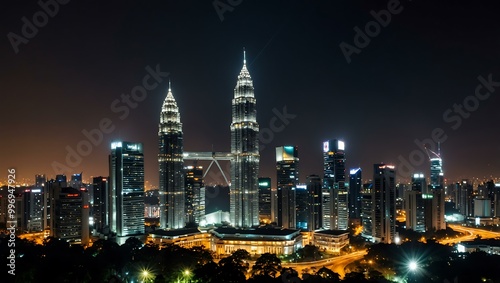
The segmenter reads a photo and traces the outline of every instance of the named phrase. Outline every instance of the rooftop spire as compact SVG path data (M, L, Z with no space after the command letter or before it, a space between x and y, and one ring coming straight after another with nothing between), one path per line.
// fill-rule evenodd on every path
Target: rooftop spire
M244 46L243 49L243 63L246 64L246 54Z
M171 81L169 77L169 87L168 91L171 92Z

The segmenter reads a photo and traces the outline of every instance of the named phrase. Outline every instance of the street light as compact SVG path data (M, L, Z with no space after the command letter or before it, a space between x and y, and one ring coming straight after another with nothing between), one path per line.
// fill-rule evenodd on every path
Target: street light
M153 274L147 269L142 269L140 273L140 277L142 278L142 282L148 282L153 278Z
M416 261L413 260L409 262L408 266L411 271L415 271L418 267L418 265Z
M187 269L182 272L184 278L183 279L184 282L190 282L191 272L189 269Z

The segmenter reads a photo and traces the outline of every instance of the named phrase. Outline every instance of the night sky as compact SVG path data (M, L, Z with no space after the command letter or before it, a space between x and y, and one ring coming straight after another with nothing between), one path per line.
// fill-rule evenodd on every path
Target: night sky
M158 128L160 109L167 92L169 78L180 110L184 133L184 151L230 151L231 100L237 77L242 66L242 49L246 49L248 67L254 83L260 129L269 128L276 111L295 115L281 131L276 131L262 143L260 175L275 178L274 147L286 144L297 145L299 149L301 183L310 174L322 174L322 141L329 139L343 139L346 143L346 168L362 167L365 179L371 178L373 163L386 162L401 167L400 156L407 160L411 152L419 148L413 141L432 138L433 129L440 128L447 138L441 145L445 176L448 182L463 178L490 178L499 176L500 162L499 123L500 83L500 23L497 6L484 0L465 4L455 1L379 1L231 1L234 7L223 0L215 3L227 11L218 13L212 1L70 1L66 4L58 4L58 10L45 22L38 1L8 1L1 6L0 80L2 96L0 116L0 180L7 179L7 168L16 168L18 181L42 173L53 179L56 173L83 173L86 182L90 176L107 176L110 144L114 139L144 143L146 180L156 187L158 183ZM123 94L129 95L134 87L141 86L148 66L154 70L158 64L160 71L170 73L129 112L113 111L112 105ZM66 165L67 146L75 150L80 141L88 141L81 131L96 129L104 118L111 130L74 166L68 166L64 172L54 170L53 162ZM350 55L349 64L340 47L342 42L355 48L355 27L362 29L375 18L369 11L388 10L388 2L394 12L385 27L371 31L370 41ZM487 87L480 89L481 100L475 97L476 88L480 84L479 75L494 82L488 86L493 92L486 99ZM36 33L26 28L27 37L23 39L23 16L32 24L34 13L40 26ZM452 107L469 102L462 119ZM428 174L428 160L413 168ZM18 44L15 49L10 41L14 39ZM216 176L206 181L218 181Z

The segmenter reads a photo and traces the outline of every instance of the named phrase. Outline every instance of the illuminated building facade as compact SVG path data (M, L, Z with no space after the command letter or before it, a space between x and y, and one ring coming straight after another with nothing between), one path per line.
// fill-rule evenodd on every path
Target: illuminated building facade
M365 238L372 241L373 239L374 212L373 207L373 200L374 196L373 189L373 183L367 183L363 185L363 189L361 193L361 215L362 231L361 235Z
M89 217L89 209L88 200L84 191L71 187L55 187L52 191L53 196L51 206L51 236L64 240L72 244L79 244L86 245L88 242L90 237L89 232L89 225L88 221Z
M300 230L281 228L283 229L267 228L242 229L221 227L209 231L212 235L211 240L211 250L219 255L228 255L239 249L244 249L252 255L258 255L266 253L270 253L278 255L289 255L295 253L298 249L302 248L302 237Z
M149 234L146 241L159 245L160 249L166 246L166 245L173 244L189 249L193 247L198 247L203 246L209 248L211 244L211 234L206 232L207 231L202 231L197 228L181 228L183 229L161 230L157 230Z
M423 193L428 193L428 188L426 180L425 175L421 173L416 173L412 176L411 183L411 191L415 191Z
M298 155L298 150L296 146L278 146L276 149L276 160L277 182L277 208L278 212L277 216L278 220L277 225L286 228L296 228L296 187L298 183L298 164L299 160Z
M186 201L185 206L186 212L187 222L194 223L200 223L205 214L205 188L203 178L203 166L184 166L185 174L185 181Z
M82 173L74 173L76 174L72 174L69 183L68 181L68 186L71 187L78 189L79 189L85 186L83 184Z
M234 92L234 97L232 100L232 122L230 126L231 134L231 153L233 157L231 161L230 207L231 224L236 227L250 227L259 225L258 193L259 151L259 144L258 140L259 130L259 126L256 120L256 100L254 96L254 89L252 80L246 66L246 59L244 54L243 66L238 77Z
M345 143L342 141L334 139L334 140L325 141L323 144L324 175L323 182L323 229L344 230L348 228L348 193L346 185L345 168Z
M435 158L431 158L430 161L430 185L432 189L444 189L444 174L442 168L442 161L441 157L437 157Z
M425 221L426 217L425 210L423 195L427 195L421 192L412 190L407 192L406 193L405 205L406 221L406 229L412 230L423 233L426 231L426 225Z
M109 181L110 199L110 227L111 231L116 232L117 238L135 235L143 235L145 231L144 220L144 164L143 147L142 143L122 142L117 141L111 144L111 153L109 157L110 173Z
M320 250L335 253L340 253L341 249L349 244L349 232L344 230L319 230L313 232L313 245L317 246Z
M361 168L350 169L349 182L349 219L359 219L361 216L361 201L362 179L362 172Z
M176 229L185 227L186 221L185 204L186 202L183 151L183 138L182 125L178 106L172 93L170 83L168 92L163 104L160 116L159 133L159 154L158 158L159 162L159 182L160 228Z
M259 186L259 216L260 222L268 223L272 222L271 219L271 206L272 208L271 199L271 178L267 177L260 177L258 178Z
M322 189L321 178L317 175L309 175L306 180L306 184L307 188L309 209L308 216L307 231L314 231L320 229L322 226L322 203L321 199Z
M24 211L23 220L23 229L29 232L39 232L43 231L43 214L44 210L43 199L43 192L41 188L35 186L24 190L23 197L23 213Z
M374 242L378 243L380 242L389 244L394 243L395 237L395 230L396 212L395 208L396 204L395 197L396 192L395 189L395 166L383 164L374 164L373 191L373 238Z
M91 212L93 219L93 229L99 233L103 232L105 227L109 227L109 178L100 176L98 177L93 177L92 186L93 193L93 197L90 202L91 208Z
M296 206L296 228L306 230L308 229L308 223L310 210L309 203L309 196L306 184L296 184L295 194L296 200L295 202Z

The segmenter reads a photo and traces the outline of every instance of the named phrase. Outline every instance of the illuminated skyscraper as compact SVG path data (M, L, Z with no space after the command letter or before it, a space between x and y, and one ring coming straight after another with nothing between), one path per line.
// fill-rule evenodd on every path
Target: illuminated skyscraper
M109 157L110 173L109 183L110 197L110 227L111 231L116 232L117 237L124 237L134 235L143 235L145 230L144 223L144 160L142 143L122 142L113 142L111 145L111 153Z
M443 189L444 191L444 175L442 165L442 160L440 150L440 146L438 143L438 151L437 153L431 150L427 149L430 161L430 184L429 184L431 189Z
M362 180L362 172L361 168L350 169L349 182L349 219L360 219L361 215L361 202Z
M323 228L335 230L344 230L348 228L348 193L345 182L345 143L342 141L334 139L334 140L325 141L323 144L324 170L323 187Z
M442 169L442 159L440 158L431 158L430 161L431 166L430 171L430 184L432 188L433 189L444 189L444 175Z
M373 191L373 238L374 242L390 243L394 243L395 237L395 223L396 219L395 200L395 168L393 165L379 164L374 164Z
M405 192L405 199L406 225L406 229L408 229L423 233L426 231L426 218L430 218L426 213L425 205L429 206L427 211L431 211L430 205L432 201L426 201L431 198L429 196L427 193L427 183L424 174L420 173L415 173L412 178L411 190Z
M259 180L259 218L261 222L269 223L272 222L271 219L271 215L272 215L271 211L272 207L271 200L271 178L267 177L259 177L258 182Z
M23 219L24 226L26 226L22 228L30 232L39 232L43 231L43 215L44 211L43 192L44 187L38 187L35 185L34 187L24 190L23 197L24 212Z
M70 181L68 182L68 186L71 187L78 189L79 189L85 186L83 184L82 174L84 173L74 173L76 174L72 174L71 177Z
M309 196L306 184L297 184L295 191L296 215L296 228L301 229L308 230L308 224L310 211L309 200Z
M160 228L169 228L176 229L185 227L186 222L185 205L185 184L183 154L183 139L182 124L180 120L180 116L179 109L172 93L170 83L168 93L163 104L160 116L159 133L159 154L158 158L159 162L159 189L160 199L159 203L160 207Z
M276 148L276 159L277 181L277 192L278 226L285 228L296 228L296 190L299 178L298 169L298 164L299 160L298 155L298 150L296 146L280 146Z
M88 200L84 191L71 187L61 187L55 186L52 191L51 206L51 228L51 236L64 240L72 244L87 244L90 236L89 231L88 218L89 220L89 209Z
M420 173L415 173L412 178L412 180L411 187L412 185L411 191L417 191L423 193L427 193L428 191L427 183L424 174Z
M199 223L205 215L205 189L203 177L203 166L184 166L186 182L185 188L186 190L186 203L185 207L186 211L187 222L192 223Z
M230 206L230 220L232 225L236 227L249 227L259 225L258 193L259 153L259 145L258 140L259 126L256 120L256 100L254 96L254 89L252 80L246 66L245 51L244 53L243 66L238 77L232 102L231 145L231 152L233 155L231 162Z
M307 227L308 231L314 231L320 229L322 226L322 204L321 199L322 187L321 180L320 176L316 175L308 175L307 178L306 184L309 198L308 202L309 206L309 214Z
M373 183L365 183L362 190L361 195L361 220L363 229L361 235L368 240L373 241L374 214L373 205L374 192L373 189Z
M93 229L97 232L103 232L104 228L109 226L109 182L107 177L98 176L93 178L92 186L93 194L93 199L90 200L91 209L91 213L93 218Z

